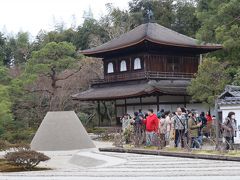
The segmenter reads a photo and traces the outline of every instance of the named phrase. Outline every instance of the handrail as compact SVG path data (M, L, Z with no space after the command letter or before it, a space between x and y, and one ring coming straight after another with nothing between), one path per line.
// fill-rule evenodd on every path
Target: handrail
M105 76L105 78L103 79L96 79L92 80L92 84L111 83L111 82L126 81L130 80L149 79L174 79L189 79L193 78L193 73L172 72L167 72L143 71L141 72L126 73L120 74L116 74Z

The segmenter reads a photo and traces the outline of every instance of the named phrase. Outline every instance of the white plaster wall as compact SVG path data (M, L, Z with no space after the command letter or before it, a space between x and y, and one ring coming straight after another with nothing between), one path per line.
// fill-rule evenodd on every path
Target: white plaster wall
M159 99L160 104L162 101L162 103L167 102L184 102L184 97L182 96L160 96ZM151 96L149 97L143 97L142 100L143 103L155 102L156 104L157 100L157 97L155 96ZM126 102L127 104L136 103L140 103L140 98L130 98L132 99L127 99ZM123 105L125 104L125 100L118 100L117 99L116 104L120 105L119 104Z
M184 97L182 96L160 96L159 99L160 103L164 103L159 105L159 110L163 109L166 111L168 111L175 112L178 107L184 107ZM130 98L132 99L127 99L126 102L128 104L135 103L139 103L139 105L132 106L128 105L127 106L127 113L133 116L134 112L139 111L139 109L142 109L143 112L147 112L148 109L153 109L156 114L157 110L157 106L155 105L142 105L142 108L140 105L140 98ZM206 112L210 109L207 107L200 103L190 103L186 104L187 109L196 109L199 113L202 112ZM156 96L152 96L150 97L146 97L142 98L142 102L144 103L148 103L157 102L157 98ZM125 109L124 106L117 108L117 116L120 117L124 114ZM123 105L125 104L125 100L118 100L115 102L119 105ZM180 104L163 104L166 102L170 103L173 102L180 102ZM211 114L214 115L213 108L211 108ZM187 99L185 100L189 100L188 96Z
M159 102L184 102L184 97L182 96L159 96ZM142 98L142 102L157 102L157 98L156 96L152 96L150 97L146 97Z
M116 104L124 104L125 102L125 100L123 99L119 99L121 100L116 100Z
M157 97L156 96L152 96L150 97L146 97L142 98L142 102L157 102Z
M153 109L156 114L157 110L157 106L155 105L143 105L142 108L140 107L142 106L127 106L127 113L131 115L132 115L141 108L143 112L147 112L148 109ZM159 108L160 110L163 109L166 111L168 111L175 112L178 107L184 107L184 104L160 104ZM208 107L204 106L203 104L197 103L195 104L187 104L187 108L191 110L192 109L196 109L199 113L203 111L203 112L207 112L208 111ZM118 107L118 116L122 116L124 113L124 107ZM120 114L121 112L123 113L122 115ZM212 113L214 116L213 112Z
M182 96L160 96L159 99L160 102L184 102L184 97Z
M127 99L126 101L127 105L129 103L140 103L140 98L130 98L132 99Z

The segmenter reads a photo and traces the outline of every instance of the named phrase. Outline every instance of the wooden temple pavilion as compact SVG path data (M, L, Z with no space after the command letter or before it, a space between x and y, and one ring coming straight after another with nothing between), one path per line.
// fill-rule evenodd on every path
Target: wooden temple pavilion
M184 106L190 109L206 110L200 103L190 103L191 97L187 94L186 89L191 79L196 72L201 61L202 54L222 49L222 46L217 44L201 43L190 37L186 36L164 27L156 23L147 23L139 26L119 37L97 47L81 51L85 56L97 57L102 59L104 68L104 79L97 79L93 81L89 90L73 95L73 99L84 101L94 101L99 103L103 101L113 101L115 104L116 120L123 116L125 113L132 114L140 109L144 112L151 108L157 111L163 109L173 111L179 106Z

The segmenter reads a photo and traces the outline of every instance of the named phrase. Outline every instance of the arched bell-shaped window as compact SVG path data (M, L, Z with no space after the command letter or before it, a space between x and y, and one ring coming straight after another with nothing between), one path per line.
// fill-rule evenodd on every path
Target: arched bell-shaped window
M135 58L134 63L134 70L142 69L141 65L141 61L140 58Z
M107 73L113 73L114 71L113 63L111 62L109 62L107 68Z
M120 64L120 70L121 72L126 71L127 71L127 65L125 60L122 60Z

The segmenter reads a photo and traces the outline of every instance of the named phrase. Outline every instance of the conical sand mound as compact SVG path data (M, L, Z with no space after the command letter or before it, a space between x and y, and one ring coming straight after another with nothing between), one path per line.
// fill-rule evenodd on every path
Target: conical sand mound
M87 133L81 122L77 116L74 111L61 111L57 112L48 112L41 124L34 137L31 143L31 147L33 150L46 151L58 151L71 150L80 149L95 148L95 146L90 138Z

